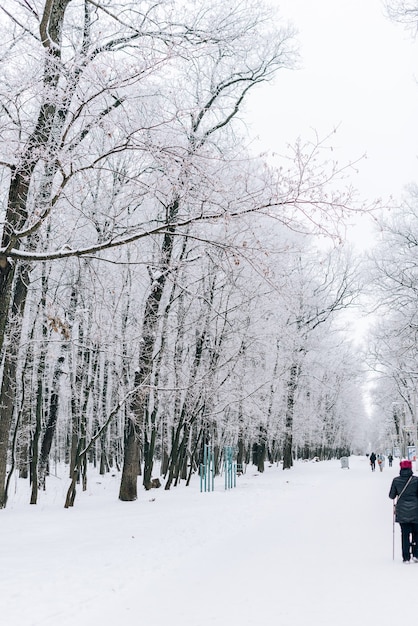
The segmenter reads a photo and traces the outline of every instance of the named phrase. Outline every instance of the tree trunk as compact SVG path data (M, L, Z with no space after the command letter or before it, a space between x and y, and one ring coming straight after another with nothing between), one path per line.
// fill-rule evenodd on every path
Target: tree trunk
M42 293L40 305L40 315L42 327L42 342L40 348L39 359L36 378L37 382L35 418L35 428L33 436L32 445L31 474L32 488L30 504L36 504L37 502L39 483L38 467L39 455L39 443L43 424L45 400L44 396L45 390L45 374L48 332L46 318L46 297L48 284L48 280L44 264L42 274Z
M259 434L258 448L257 461L257 470L261 473L263 473L265 468L266 450L266 431L264 427L260 425Z
M283 448L283 469L290 469L293 465L293 421L295 400L295 396L298 382L299 371L299 367L295 362L291 367L289 380L287 386L287 398L285 424L285 432Z
M58 417L59 397L59 383L62 372L62 366L64 362L64 356L60 356L58 359L53 376L51 395L49 402L49 406L48 419L42 441L41 447L39 469L39 485L45 490L45 479L48 472L49 457L55 432Z
M20 265L17 277L11 314L13 322L12 330L7 343L1 383L0 398L0 508L4 508L6 505L7 496L5 487L7 467L7 460L10 432L15 404L16 382L16 378L23 311L26 302L27 292L27 285L29 278L29 269L27 265Z
M137 392L132 404L132 416L127 421L125 428L125 454L119 496L120 500L132 501L137 499L137 480L139 468L141 433L141 428L146 412L149 392L145 390L144 385L150 383L152 374L154 350L158 334L159 314L159 307L166 282L173 250L175 229L169 226L163 240L160 261L160 272L151 285L151 291L145 304L142 339L139 357L139 366L135 376L135 385ZM179 207L179 200L175 199L167 209L168 223L176 219Z
M121 484L120 483L119 499L123 501L133 501L137 499L137 479L139 474L140 452L139 442L137 439L139 436L139 432L135 424L131 420L125 426L125 437L123 470Z
M38 489L39 485L38 478L39 441L41 435L43 411L44 395L43 396L44 385L45 355L43 347L37 371L37 390L36 397L35 420L35 429L33 434L32 445L31 474L31 482L32 486L30 504L37 504Z

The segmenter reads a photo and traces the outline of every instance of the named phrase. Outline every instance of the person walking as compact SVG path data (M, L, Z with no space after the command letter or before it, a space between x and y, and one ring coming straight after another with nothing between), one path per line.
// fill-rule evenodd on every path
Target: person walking
M379 465L379 469L382 473L385 463L385 459L384 455L379 454L377 457L378 467Z
M403 459L400 463L400 469L399 476L395 477L392 482L389 493L389 497L393 500L397 499L394 505L395 513L395 521L400 524L401 532L402 557L404 563L410 563L412 550L412 558L414 562L418 562L418 477L414 476L412 470L412 461Z
M393 457L392 453L391 455L390 453L388 456L389 467L392 467Z
M372 452L369 458L372 471L375 471L376 456L374 452Z

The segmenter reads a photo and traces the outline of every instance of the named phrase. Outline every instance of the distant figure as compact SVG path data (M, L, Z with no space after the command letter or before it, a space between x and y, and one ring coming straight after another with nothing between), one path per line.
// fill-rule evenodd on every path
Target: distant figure
M400 463L400 471L399 476L394 478L390 488L389 497L393 500L397 497L395 508L395 521L399 523L401 528L402 555L404 563L410 563L411 555L411 549L413 561L418 562L418 477L414 476L412 470L412 461L403 459Z
M370 458L370 464L372 471L375 471L376 456L374 452L373 451L370 455L369 460Z
M385 459L384 455L377 454L377 460L379 468L379 469L382 473L385 463Z
M393 458L392 454L389 454L388 457L389 467L392 467Z

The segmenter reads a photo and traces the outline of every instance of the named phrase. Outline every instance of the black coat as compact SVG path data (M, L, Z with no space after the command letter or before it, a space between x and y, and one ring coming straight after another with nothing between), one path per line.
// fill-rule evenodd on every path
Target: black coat
M400 469L400 475L393 479L389 494L390 499L394 499L401 494L411 475L412 479L396 504L396 521L400 523L418 523L418 477L414 476L410 468Z

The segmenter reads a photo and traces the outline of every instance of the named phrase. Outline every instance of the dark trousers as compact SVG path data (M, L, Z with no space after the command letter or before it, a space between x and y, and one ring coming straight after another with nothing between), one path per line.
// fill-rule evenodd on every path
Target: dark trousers
M410 550L412 546L412 555L418 559L418 523L400 523L401 531L402 550L402 554L403 560L410 561Z

